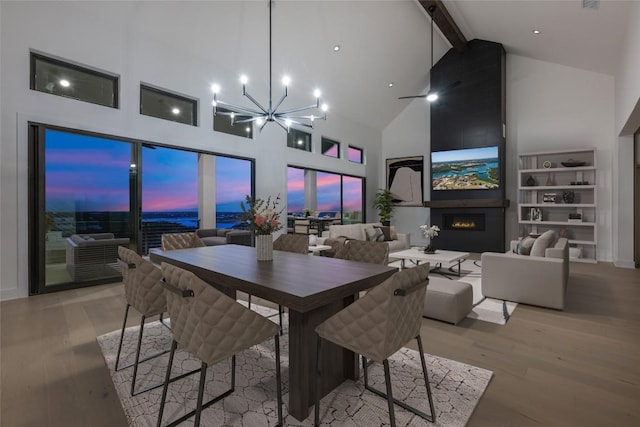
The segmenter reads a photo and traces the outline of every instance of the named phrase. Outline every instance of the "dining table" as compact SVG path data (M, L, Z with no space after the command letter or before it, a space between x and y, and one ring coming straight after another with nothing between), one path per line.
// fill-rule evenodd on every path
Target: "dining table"
M220 245L167 251L155 250L150 253L150 259L157 263L169 263L192 272L201 279L235 299L238 290L288 308L289 320L289 385L288 413L299 421L306 419L314 402L316 382L316 356L317 336L314 330L319 324L357 299L360 292L380 284L396 272L397 268L381 265L279 251L273 251L273 261L258 261L255 247L236 245ZM360 377L357 356L351 351L327 342L321 346L322 374L320 389L322 398L347 379L356 380Z

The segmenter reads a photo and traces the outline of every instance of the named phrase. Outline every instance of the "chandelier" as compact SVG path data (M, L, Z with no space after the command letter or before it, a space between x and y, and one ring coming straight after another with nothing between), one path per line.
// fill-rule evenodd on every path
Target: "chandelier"
M236 105L222 101L217 96L221 87L215 83L211 87L214 97L212 102L214 115L230 116L231 124L256 123L261 131L268 122L274 122L288 132L292 125L302 126L312 128L315 120L326 120L327 104L321 104L320 100L321 92L317 88L314 92L315 103L310 105L282 110L278 110L288 94L289 77L285 76L282 80L284 87L284 95L273 105L272 96L272 0L269 0L269 99L266 107L259 103L246 89L248 78L244 75L239 78L242 85L242 94L250 100L256 108ZM218 106L222 107L222 111L217 110Z

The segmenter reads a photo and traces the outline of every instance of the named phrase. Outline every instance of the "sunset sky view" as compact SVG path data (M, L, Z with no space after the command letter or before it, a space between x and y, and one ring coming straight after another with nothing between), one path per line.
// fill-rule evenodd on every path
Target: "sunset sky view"
M133 144L123 141L51 130L46 130L45 142L46 210L62 212L80 211L129 211L129 179L130 169L142 174L142 212L198 211L198 153L163 147L142 146L142 167L131 168L131 155ZM251 194L251 162L247 160L216 156L216 185L217 211L222 212L238 212L246 194ZM340 211L340 174L317 172L317 209L321 211ZM290 167L288 171L288 211L302 211L304 207L304 170ZM344 210L362 210L362 178L344 177Z

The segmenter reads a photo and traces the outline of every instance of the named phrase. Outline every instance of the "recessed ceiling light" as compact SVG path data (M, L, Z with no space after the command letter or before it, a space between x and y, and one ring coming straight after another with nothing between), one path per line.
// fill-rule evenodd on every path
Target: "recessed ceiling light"
M391 82L388 84L388 88L389 86L390 88L394 86L394 84L395 83Z
M174 107L172 110L172 112L175 116L176 115L180 114L180 110L179 109Z
M535 30L532 30L532 33L537 35L542 33L541 32L541 31L537 29L533 29Z
M333 51L336 52L338 52L340 49L341 48L340 45L334 45L333 47Z
M59 81L59 84L64 87L68 87L70 86L70 82L68 80L64 79L63 79Z

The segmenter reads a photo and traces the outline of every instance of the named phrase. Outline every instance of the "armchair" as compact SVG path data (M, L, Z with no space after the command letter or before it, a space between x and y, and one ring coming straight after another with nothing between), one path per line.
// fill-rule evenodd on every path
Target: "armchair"
M129 238L115 238L114 233L98 233L82 235L74 234L67 238L65 242L66 254L66 268L73 281L81 281L121 276L121 274L118 262L118 246L129 244Z
M527 304L562 310L565 305L565 297L569 274L569 247L567 238L559 238L552 246L544 249L544 256L522 255L513 252L519 242L515 240L511 242L512 251L505 253L483 253L481 257L482 265L482 294L486 297L490 297Z
M196 231L196 236L207 246L213 246L227 244L235 244L248 246L252 246L252 233L248 230L241 230L217 228L210 229L200 229Z

